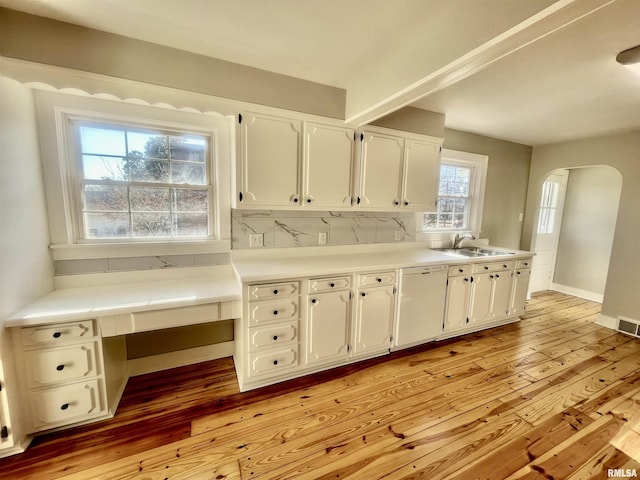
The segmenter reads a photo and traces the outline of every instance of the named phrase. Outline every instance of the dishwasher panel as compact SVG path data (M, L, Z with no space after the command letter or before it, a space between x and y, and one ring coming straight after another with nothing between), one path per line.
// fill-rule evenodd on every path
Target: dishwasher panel
M443 324L448 266L444 265L424 267L415 267L402 269L401 278L399 306L398 314L394 336L394 347L398 349L421 344L440 336L443 331Z

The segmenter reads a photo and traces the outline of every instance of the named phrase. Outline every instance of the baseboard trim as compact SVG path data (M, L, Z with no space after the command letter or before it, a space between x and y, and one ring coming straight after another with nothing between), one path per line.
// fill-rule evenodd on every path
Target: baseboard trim
M563 293L581 298L599 303L602 303L603 299L603 295L596 293L559 284L551 283L550 289L558 292Z
M235 350L235 345L234 341L230 341L221 343L155 355L128 360L127 365L129 377L156 372L169 369L232 356Z
M616 318L600 314L594 323L597 325L605 327L613 330L617 330L617 324L618 322Z

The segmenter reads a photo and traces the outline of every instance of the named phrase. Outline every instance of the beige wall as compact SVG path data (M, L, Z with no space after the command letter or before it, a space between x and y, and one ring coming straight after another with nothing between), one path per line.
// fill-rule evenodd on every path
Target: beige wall
M48 248L49 238L41 166L38 145L35 114L31 90L10 79L0 76L0 223L1 227L0 242L0 321L40 296L52 290L53 265Z
M640 130L622 134L598 137L557 144L534 147L533 153L523 235L523 247L528 248L531 243L533 224L539 203L542 184L547 175L553 170L560 168L571 168L594 165L608 165L618 170L622 176L622 189L607 280L604 293L602 312L605 316L614 317L621 315L640 320L640 256L638 252L638 236L640 229Z
M445 131L445 115L440 113L433 112L413 107L405 107L392 113L373 122L372 125L396 129L440 138L444 137Z
M605 287L622 183L622 178L619 172L611 167L596 166L592 167L571 169L566 190L562 227L559 240L553 283L598 295L604 294Z
M133 80L168 87L335 118L344 119L346 91L341 89L183 51L49 19L0 8L0 55L7 57Z
M520 213L524 213L532 148L528 146L459 131L450 129L445 129L444 148L487 155L489 156L481 233L483 238L489 238L490 244L516 249L521 247L521 239L522 223L519 219Z

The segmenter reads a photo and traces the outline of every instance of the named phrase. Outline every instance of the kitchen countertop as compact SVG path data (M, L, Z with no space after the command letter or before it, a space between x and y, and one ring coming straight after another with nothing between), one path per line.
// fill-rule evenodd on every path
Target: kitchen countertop
M144 281L57 289L45 295L10 317L5 323L6 327L32 326L49 323L99 317L101 316L154 310L228 301L239 301L241 297L241 288L230 265L194 269L193 276L174 278L167 276L162 280Z
M466 257L455 256L423 247L395 248L380 248L361 253L351 250L333 253L320 253L315 255L302 251L291 254L283 254L270 250L234 252L232 262L239 278L242 282L268 281L289 278L330 275L357 272L374 272L399 268L434 265L455 265L519 259L531 257L534 253L524 251L492 246L482 246L486 248L509 252L505 255Z

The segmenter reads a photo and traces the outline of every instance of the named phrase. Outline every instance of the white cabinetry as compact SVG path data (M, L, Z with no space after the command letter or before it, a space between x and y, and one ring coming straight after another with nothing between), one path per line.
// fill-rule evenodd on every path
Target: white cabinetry
M306 361L307 365L316 364L323 364L346 360L349 349L349 330L351 319L351 277L329 277L331 278L312 279L308 281L306 336Z
M361 356L384 352L389 350L392 338L391 334L395 316L396 290L396 280L395 271L358 275L358 289L356 293L356 313L353 332L353 356Z
M512 291L511 296L509 310L509 315L519 315L524 314L530 275L531 263L531 259L526 259L520 260L516 263L516 268L513 273Z
M463 265L453 266L449 268L449 276L447 282L447 290L445 310L444 332L450 332L466 328L469 321L469 304L471 289L471 281L472 265Z
M243 367L240 377L241 385L245 378L255 381L278 376L296 369L299 364L299 307L300 283L296 281L250 285L245 287L244 294L246 300L243 307L243 315L245 322L242 328L246 334L239 335L237 349L237 360Z
M360 189L356 204L363 209L428 211L434 209L437 198L440 162L441 140L431 137L402 135L398 132L383 129L367 130L361 133Z
M125 380L125 371L113 364L106 367L103 358L104 348L108 348L109 358L124 358L124 338L110 340L104 346L97 330L95 320L85 320L73 322L12 329L19 371L23 372L21 389L26 402L29 433L91 421L108 416L120 396Z
M301 206L316 209L337 209L352 208L353 167L355 136L355 129L334 125L330 125L250 112L245 112L240 117L240 157L238 173L238 206L250 208L289 208Z

